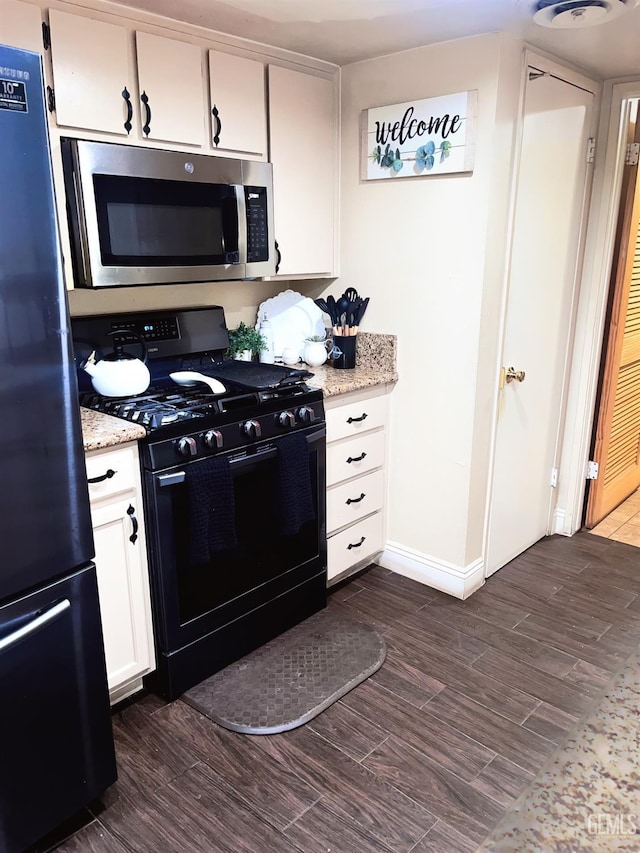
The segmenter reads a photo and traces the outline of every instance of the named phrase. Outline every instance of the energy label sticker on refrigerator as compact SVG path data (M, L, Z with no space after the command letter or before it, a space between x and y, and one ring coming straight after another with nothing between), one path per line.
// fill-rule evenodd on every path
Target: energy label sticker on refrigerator
M26 93L25 84L19 81L0 78L0 109L10 110L24 113L28 112L27 98Z

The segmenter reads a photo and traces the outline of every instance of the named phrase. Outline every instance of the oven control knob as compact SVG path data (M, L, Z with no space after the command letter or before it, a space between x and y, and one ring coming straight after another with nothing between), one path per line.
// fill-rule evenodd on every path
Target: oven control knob
M223 437L222 433L218 430L211 429L207 431L204 435L204 442L207 447L211 449L219 449L223 447Z
M195 439L191 437L183 437L178 440L177 445L178 452L183 456L193 456L197 455L197 445Z
M290 411L284 411L278 415L278 423L283 427L287 428L291 428L295 426L296 422L295 415Z
M315 413L312 407L304 406L298 409L297 413L299 420L303 423L312 423L315 419Z
M244 433L250 438L257 438L261 436L261 427L260 423L256 420L251 420L245 421L242 428Z

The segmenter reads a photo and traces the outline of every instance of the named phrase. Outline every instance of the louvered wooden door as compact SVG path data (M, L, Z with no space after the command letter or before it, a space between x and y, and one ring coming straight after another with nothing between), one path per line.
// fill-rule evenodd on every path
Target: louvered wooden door
M616 256L612 278L614 288L593 457L599 464L598 479L591 483L587 507L586 525L591 528L640 486L640 173L635 166L632 174L627 176L627 192L623 196Z

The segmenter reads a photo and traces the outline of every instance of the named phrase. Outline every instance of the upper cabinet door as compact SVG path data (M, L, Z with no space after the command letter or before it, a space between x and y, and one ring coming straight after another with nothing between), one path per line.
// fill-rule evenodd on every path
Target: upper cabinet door
M251 154L266 159L267 153L267 139L265 85L265 66L260 62L233 55L210 50L209 57L211 109L211 144L215 149Z
M40 7L16 0L3 0L2 14L0 16L0 44L4 44L42 54L43 49L42 30L42 11Z
M327 276L336 274L336 244L337 125L334 81L270 64L269 69L269 108L270 158L273 165L275 236L281 256L278 275Z
M129 70L127 30L123 27L50 9L51 48L56 108L56 119L58 126L81 128L127 136L126 125L129 111L126 96L132 92Z
M204 145L204 106L201 49L195 45L143 32L136 32L136 39L142 132L145 138L200 146Z

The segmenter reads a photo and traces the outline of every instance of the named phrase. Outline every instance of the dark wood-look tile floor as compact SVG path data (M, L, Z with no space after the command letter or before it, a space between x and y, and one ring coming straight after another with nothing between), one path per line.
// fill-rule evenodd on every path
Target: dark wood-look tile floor
M35 849L42 851L112 853L362 853L472 853L550 757L596 705L604 689L640 641L640 549L584 533L571 538L552 537L541 541L499 572L465 603L374 566L332 593L329 604L385 632L389 656L381 670L306 726L277 736L253 737L227 732L179 701L167 704L149 695L116 711L113 720L119 767L119 781L66 831L73 834L56 847L52 836Z

